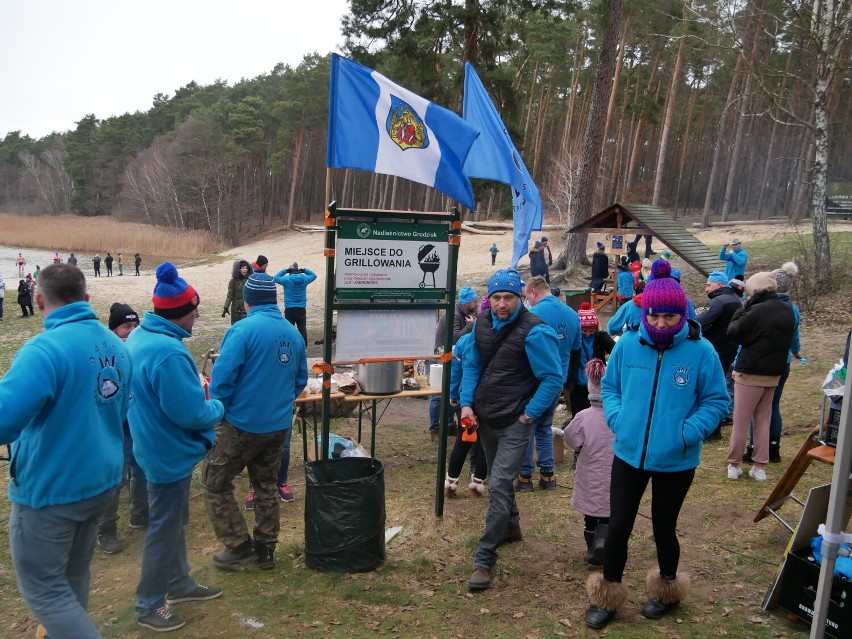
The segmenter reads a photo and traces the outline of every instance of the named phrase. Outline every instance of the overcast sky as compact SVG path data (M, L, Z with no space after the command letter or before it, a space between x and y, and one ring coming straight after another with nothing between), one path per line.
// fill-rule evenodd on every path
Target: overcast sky
M192 81L207 85L219 78L233 83L271 71L278 61L297 67L305 54L316 51L326 55L341 45L340 19L348 10L347 0L0 0L0 139L15 129L36 139L55 131L70 131L86 114L93 113L100 119L129 112L149 110L155 93L174 95L175 90Z

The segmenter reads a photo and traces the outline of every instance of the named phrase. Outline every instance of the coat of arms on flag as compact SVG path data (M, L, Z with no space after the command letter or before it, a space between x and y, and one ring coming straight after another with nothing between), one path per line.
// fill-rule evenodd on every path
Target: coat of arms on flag
M391 95L391 104L386 123L386 128L391 138L402 149L417 148L424 149L429 146L428 132L422 119L408 103L398 97Z

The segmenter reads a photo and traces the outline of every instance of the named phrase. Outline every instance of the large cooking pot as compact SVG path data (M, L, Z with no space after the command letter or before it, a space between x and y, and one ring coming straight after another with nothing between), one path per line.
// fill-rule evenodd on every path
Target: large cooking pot
M356 365L354 378L361 388L362 393L373 395L389 395L401 392L402 388L402 381L403 361L390 361L388 362L380 362L360 363Z

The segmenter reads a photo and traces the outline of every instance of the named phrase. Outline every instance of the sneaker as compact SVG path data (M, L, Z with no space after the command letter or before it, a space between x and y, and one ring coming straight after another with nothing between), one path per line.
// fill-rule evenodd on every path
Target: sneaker
M268 570L273 569L275 565L274 556L274 548L260 542L255 541L254 544L255 552L257 556L257 565L262 570Z
M179 629L185 625L185 621L172 613L167 605L153 610L145 615L137 617L137 621L139 625L159 632L166 632Z
M257 559L254 549L252 540L248 539L233 549L227 549L213 553L213 560L215 565L219 568L226 569L253 562Z
M166 604L174 604L186 602L211 600L220 597L223 592L221 588L211 587L207 587L201 584L197 584L193 590L183 595L177 596L178 595L167 594L166 599Z
M123 550L123 543L118 539L115 531L107 531L105 532L99 532L97 537L98 543L102 551L106 554L111 555L119 553Z
M519 476L514 483L514 488L516 493L527 492L534 492L535 489L530 477Z
M757 481L761 482L767 480L767 476L765 470L761 468L760 469L753 467L749 472L749 476Z
M294 494L288 484L284 483L277 486L278 492L279 497L282 502L290 503L296 500Z
M728 479L733 480L737 480L742 474L742 469L738 466L732 465L734 464L729 464L727 468L727 473Z
M129 525L130 529L143 529L148 528L149 524L149 520L147 516L145 517L131 515Z
M245 511L254 511L254 491L249 489L245 502Z

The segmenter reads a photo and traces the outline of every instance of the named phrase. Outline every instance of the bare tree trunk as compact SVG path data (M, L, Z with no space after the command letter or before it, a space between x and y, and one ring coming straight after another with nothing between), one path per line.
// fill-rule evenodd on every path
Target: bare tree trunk
M563 162L573 147L571 136L576 98L579 85L583 62L585 59L585 51L588 34L588 23L584 21L583 30L583 35L575 54L574 63L572 71L572 82L568 110L565 121L562 140L560 160Z
M605 30L602 37L589 114L585 131L578 182L578 187L574 192L570 209L570 227L588 218L591 212L596 181L601 158L601 148L606 119L606 108L610 93L616 61L616 43L620 30L623 0L613 0L603 5ZM566 245L554 264L556 268L565 268L567 263L589 263L585 250L587 234L571 234L566 237Z
M697 80L693 79L692 94L686 118L686 127L682 141L677 182L673 208L674 212L674 218L677 219L679 210L680 196L680 191L687 150L693 146L690 143L691 124L698 92L696 89Z
M627 172L627 177L625 186L625 190L628 194L632 190L636 167L640 150L642 148L641 141L646 121L644 113L640 115L634 135ZM664 47L661 48L651 67L651 71L644 95L649 94L652 90L658 69L660 65L659 62Z
M293 167L289 199L288 213L286 227L289 230L293 228L298 179L303 146L306 117L304 111L302 115L299 132L296 143L296 147L293 160Z
M732 103L742 70L744 63L744 56L738 55L728 94L725 104L725 109L720 117L713 158L713 162L707 186L703 211L702 222L702 226L706 229L709 225L709 218L713 200L713 193L717 175L721 161L721 155L724 145L724 135L726 128L725 124L728 117L727 106Z
M654 187L651 205L658 206L659 202L663 173L668 147L668 143L680 81L684 47L689 27L689 20L691 13L691 3L687 2L684 13L683 30L681 35L671 79L670 86L666 100L665 114L660 139L654 181Z

